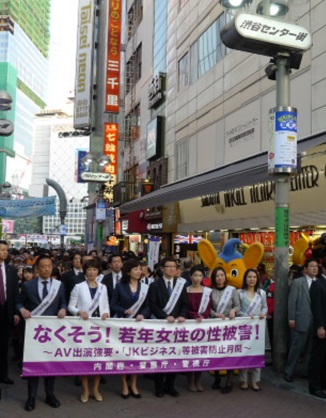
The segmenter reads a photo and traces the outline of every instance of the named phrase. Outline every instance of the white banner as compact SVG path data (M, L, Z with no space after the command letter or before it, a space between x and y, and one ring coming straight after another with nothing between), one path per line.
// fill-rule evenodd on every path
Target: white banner
M169 323L165 320L146 320L138 322L133 319L109 319L104 321L97 318L86 320L75 317L58 318L41 316L31 318L26 321L26 327L23 372L24 376L113 374L175 372L263 367L265 363L265 320L245 318L237 318L233 320L208 319L200 323L194 320L188 320L184 323Z
M153 236L150 239L148 249L148 264L150 268L153 272L154 269L154 265L159 262L159 249L161 242L161 238Z

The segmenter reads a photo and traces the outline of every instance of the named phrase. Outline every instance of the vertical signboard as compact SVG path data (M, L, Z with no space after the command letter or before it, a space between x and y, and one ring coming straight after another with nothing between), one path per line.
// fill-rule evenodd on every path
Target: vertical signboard
M122 0L109 0L108 32L107 55L106 82L106 112L119 113L120 82L120 70L121 48L121 37L122 15Z
M91 126L92 88L92 82L93 68L92 68L94 44L94 0L79 0L79 15L77 39L77 52L76 75L75 95L74 126L76 128L85 128Z
M75 182L80 183L85 183L85 182L81 177L82 173L83 173L89 170L89 168L83 161L83 160L87 153L87 150L79 149L77 149L76 152L76 161L75 178Z
M115 123L104 123L104 155L109 157L111 161L109 165L105 167L105 172L111 174L111 186L117 183L118 165L118 150L119 128L119 124Z

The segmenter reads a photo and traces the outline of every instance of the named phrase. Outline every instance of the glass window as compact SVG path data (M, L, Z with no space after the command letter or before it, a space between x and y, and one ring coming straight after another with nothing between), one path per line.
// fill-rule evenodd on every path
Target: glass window
M176 145L176 172L177 180L187 177L188 175L189 148L189 144L188 139L187 141L183 141L182 143Z
M189 85L189 54L187 53L179 60L178 65L178 74L179 86L179 90L181 90L185 88L185 87Z

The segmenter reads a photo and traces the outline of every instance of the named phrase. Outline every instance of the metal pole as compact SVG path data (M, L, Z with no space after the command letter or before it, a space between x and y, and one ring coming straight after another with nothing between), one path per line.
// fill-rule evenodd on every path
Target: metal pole
M275 251L275 279L276 283L275 296L274 325L273 362L273 370L280 373L284 371L287 355L288 326L287 321L288 287L289 251L289 180L292 173L285 170L282 172L275 173L275 232L276 236ZM289 106L290 96L290 75L289 56L285 54L280 54L275 57L276 71L276 102L278 108Z

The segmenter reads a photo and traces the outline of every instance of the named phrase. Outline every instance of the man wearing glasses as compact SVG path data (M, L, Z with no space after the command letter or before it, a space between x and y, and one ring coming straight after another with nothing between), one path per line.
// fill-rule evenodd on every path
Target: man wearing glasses
M178 322L181 323L185 321L185 319L188 307L188 302L186 288L186 280L182 278L176 278L176 274L177 264L175 259L171 257L167 257L162 260L161 264L163 271L163 276L151 284L149 290L149 303L152 314L157 319L165 319L170 323ZM178 397L179 393L174 386L176 375L176 373L171 373L163 374L162 373L154 375L156 396L161 398L166 393L174 397Z

